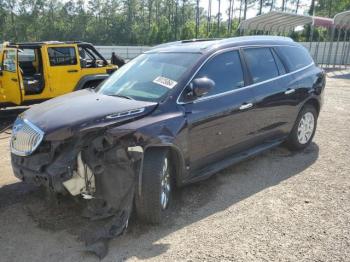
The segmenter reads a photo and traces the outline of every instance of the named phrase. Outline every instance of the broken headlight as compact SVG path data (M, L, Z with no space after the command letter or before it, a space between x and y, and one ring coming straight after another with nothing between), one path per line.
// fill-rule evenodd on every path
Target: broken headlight
M44 132L27 120L19 117L15 122L13 126L12 133L11 141L10 142L11 152L16 155L23 156L27 156L33 153L37 148L40 144L44 136Z

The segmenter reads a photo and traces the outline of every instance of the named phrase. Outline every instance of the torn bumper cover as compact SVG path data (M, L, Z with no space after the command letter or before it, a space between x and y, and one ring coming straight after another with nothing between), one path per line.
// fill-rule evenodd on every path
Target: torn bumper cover
M69 193L74 196L82 195L87 201L83 216L94 222L81 237L85 242L89 250L102 257L107 253L106 240L121 234L127 226L133 203L134 192L137 185L137 177L142 156L142 149L127 139L119 140L112 139L97 133L61 142L43 142L34 154L25 157L12 154L12 164L15 176L26 182L44 186L56 193L65 194Z

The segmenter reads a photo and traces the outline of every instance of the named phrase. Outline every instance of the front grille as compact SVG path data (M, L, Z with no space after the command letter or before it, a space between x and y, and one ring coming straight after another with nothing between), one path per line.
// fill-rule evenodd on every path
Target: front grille
M13 127L11 141L11 153L21 156L28 156L34 152L41 142L44 136L44 132L31 123L25 119L18 118L15 122Z

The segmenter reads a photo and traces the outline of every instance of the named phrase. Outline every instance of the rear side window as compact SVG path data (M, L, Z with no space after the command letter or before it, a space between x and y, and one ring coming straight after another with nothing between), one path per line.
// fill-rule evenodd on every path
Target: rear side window
M247 65L252 77L253 83L258 83L278 76L279 72L275 61L270 48L249 48L244 50L245 57Z
M238 51L230 51L216 56L210 60L202 67L198 73L195 78L207 77L211 79L215 82L215 86L206 96L217 94L233 90L244 86L244 80L242 68L240 58Z
M74 65L77 64L76 52L74 47L50 47L49 49L48 47L48 53L51 67L52 66Z
M309 65L314 62L310 55L308 51L303 47L283 46L277 47L277 49L279 54L285 62L289 69L289 71L294 71Z

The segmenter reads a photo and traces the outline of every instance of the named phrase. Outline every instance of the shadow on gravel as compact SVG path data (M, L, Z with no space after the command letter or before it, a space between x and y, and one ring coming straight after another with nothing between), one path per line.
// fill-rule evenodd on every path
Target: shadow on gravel
M134 257L141 259L154 257L167 251L170 245L154 243L160 239L174 232L214 214L227 209L238 202L272 186L274 186L291 177L297 175L310 166L318 159L319 151L317 144L312 143L305 151L297 153L292 153L283 147L278 147L263 154L226 169L205 181L178 189L175 193L173 201L173 206L169 212L163 224L158 226L150 226L144 225L133 217L128 230L127 234L111 241L109 253L105 259L109 261L122 252L123 259ZM45 200L45 194L38 189L34 189L22 183L18 183L0 188L0 210L21 201L28 216L32 218L41 229L51 231L60 231L64 230L75 236L79 236L86 224L80 216L81 204L69 197L60 198L59 203ZM128 252L123 252L123 247L127 247Z
M350 79L350 73L349 69L340 68L336 68L334 69L330 69L326 70L327 72L327 77L335 79Z

